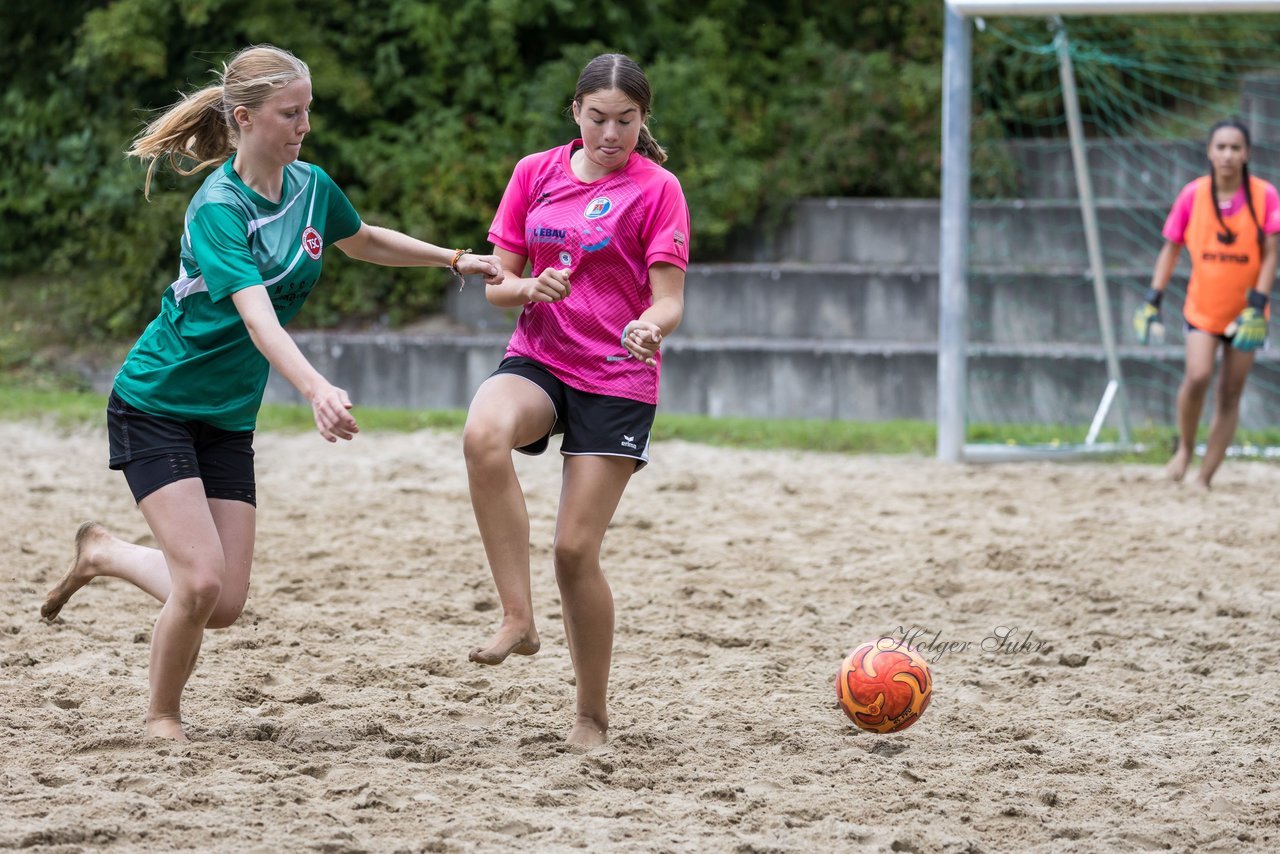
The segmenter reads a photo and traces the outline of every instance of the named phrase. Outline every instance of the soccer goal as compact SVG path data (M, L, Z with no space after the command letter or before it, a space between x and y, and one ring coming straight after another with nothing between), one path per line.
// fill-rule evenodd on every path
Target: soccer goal
M1182 186L1207 170L1204 144L1215 120L1239 116L1252 130L1252 173L1280 185L1280 13L1278 0L947 0L945 27L937 392L937 458L946 461L1080 457L1135 448L1135 426L1172 425L1183 364L1180 311L1187 270L1185 252L1163 308L1169 336L1164 346L1140 347L1134 340L1128 321L1149 284L1165 216ZM1241 428L1260 428L1280 423L1280 358L1264 352L1257 360L1242 403ZM982 441L969 427L1004 422L1088 424L1082 435L1055 437L1034 448Z

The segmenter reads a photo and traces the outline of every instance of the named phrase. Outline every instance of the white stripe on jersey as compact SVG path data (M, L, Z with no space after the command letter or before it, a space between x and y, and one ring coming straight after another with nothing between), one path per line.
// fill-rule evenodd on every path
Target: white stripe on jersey
M255 231L284 215L302 194L306 192L308 187L312 187L312 197L314 201L314 177L309 177L307 183L282 209L271 216L249 221L248 225L247 236L251 236ZM308 224L310 221L310 216L308 216Z
M183 270L183 276L176 281L171 286L173 292L175 303L180 304L183 299L194 293L207 292L207 286L203 277L204 276L190 277Z
M279 274L269 280L265 280L262 284L269 286L285 278L296 267L305 251L305 247L300 245L295 255L286 268ZM312 187L312 193L310 201L310 205L304 228L311 226L314 207L314 203L316 196L316 181L310 180L307 184ZM296 195L290 205L299 197Z

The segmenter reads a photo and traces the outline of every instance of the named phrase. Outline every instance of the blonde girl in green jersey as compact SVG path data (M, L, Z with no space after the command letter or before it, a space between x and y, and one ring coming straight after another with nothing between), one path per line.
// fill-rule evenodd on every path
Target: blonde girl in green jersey
M182 232L179 276L164 293L159 314L140 336L117 375L107 409L111 467L122 471L159 547L148 548L121 541L93 521L83 524L75 537L75 556L66 575L47 595L40 614L53 621L74 592L100 575L125 579L163 603L152 636L146 733L158 737L187 741L180 710L181 693L195 665L204 629L230 627L242 611L248 591L254 543L256 507L252 437L270 366L289 381L312 405L317 432L327 441L350 440L358 431L347 392L330 384L306 359L282 326L298 312L320 275L323 251L332 243L351 257L382 265L450 267L457 275L476 274L495 285L504 279L497 257L444 248L362 222L344 194L321 168L298 160L309 126L312 89L308 66L285 50L263 44L242 50L225 63L220 82L187 96L152 122L136 139L130 153L149 162L146 191L157 163L164 158L185 175L217 165L189 204ZM199 165L183 170L180 160L193 160Z

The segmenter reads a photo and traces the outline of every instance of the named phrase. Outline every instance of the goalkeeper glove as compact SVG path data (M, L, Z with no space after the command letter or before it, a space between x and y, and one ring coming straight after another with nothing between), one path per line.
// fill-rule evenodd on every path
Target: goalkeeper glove
M1158 344L1163 342L1164 336L1164 327L1160 318L1160 306L1163 296L1163 292L1154 288L1148 290L1144 304L1136 312L1133 319L1134 329L1140 344Z
M1243 352L1251 352L1261 347L1265 341L1267 332L1267 321L1265 314L1268 299L1267 295L1255 290L1250 290L1248 296L1248 305L1231 325L1225 333L1232 337L1231 343L1234 348Z

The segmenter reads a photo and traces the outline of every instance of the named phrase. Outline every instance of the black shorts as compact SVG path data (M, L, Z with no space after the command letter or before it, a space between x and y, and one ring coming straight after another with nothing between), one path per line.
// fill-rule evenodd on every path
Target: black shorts
M241 501L256 507L256 490L254 468L253 431L227 431L199 421L182 421L144 413L120 399L113 390L108 401L107 418L111 469L123 471L136 503L161 487L182 479L199 478L203 483L206 497Z
M1184 334L1194 331L1209 335L1228 345L1232 343L1234 337L1219 333L1213 333L1194 325L1184 318Z
M546 451L551 435L563 433L561 453L565 455L617 456L635 459L637 471L647 465L651 430L656 412L656 405L619 397L584 392L565 384L540 363L524 357L507 357L492 375L511 374L532 382L546 393L553 407L555 421L549 433L533 443L516 449L524 454L537 455Z

